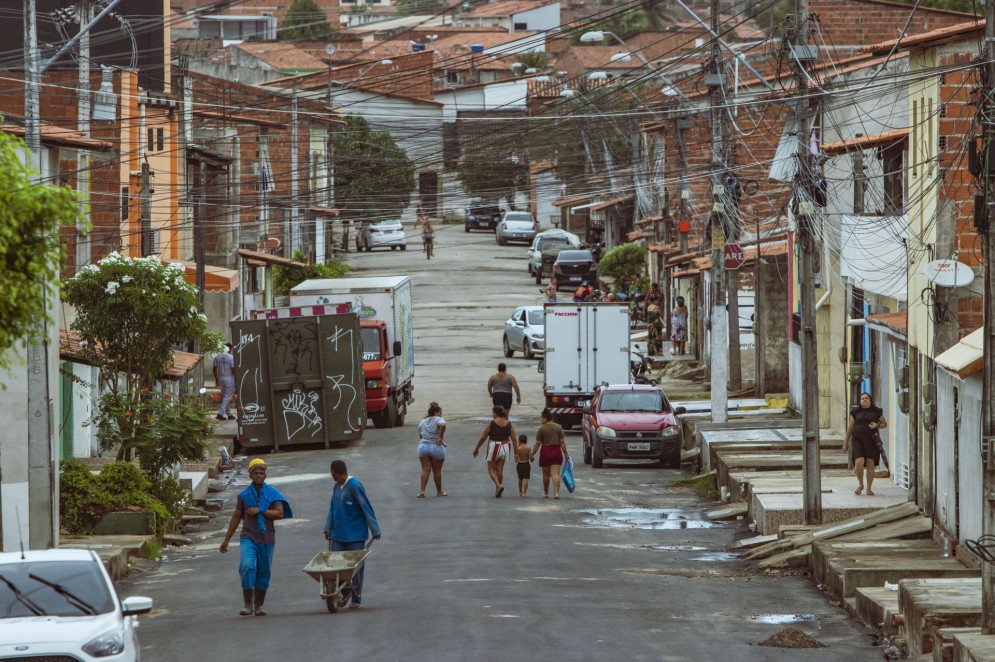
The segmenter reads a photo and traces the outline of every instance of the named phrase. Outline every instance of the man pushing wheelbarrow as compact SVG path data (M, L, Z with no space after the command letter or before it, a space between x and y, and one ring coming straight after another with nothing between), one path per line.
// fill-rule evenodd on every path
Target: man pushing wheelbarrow
M324 538L330 541L332 551L361 551L366 549L367 531L371 533L374 540L380 539L381 531L374 512L363 486L357 478L350 476L345 463L339 459L331 462L331 474L335 483L324 528ZM366 557L352 578L352 585L350 610L361 607Z

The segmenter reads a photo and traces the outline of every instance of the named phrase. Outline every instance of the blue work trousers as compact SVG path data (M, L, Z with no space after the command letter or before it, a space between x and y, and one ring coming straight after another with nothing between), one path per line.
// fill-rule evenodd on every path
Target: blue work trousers
M357 574L354 577L352 581L353 586L352 593L352 601L356 604L362 604L362 593L365 570L365 561ZM345 542L332 540L332 551L360 551L365 548L366 542L362 541Z
M239 572L243 589L255 589L263 591L268 590L271 576L271 569L275 548L275 544L267 544L255 543L243 537L240 541L240 559Z
M218 385L221 390L221 400L218 415L224 418L231 416L230 403L233 395L235 384L234 376L223 377L218 378Z

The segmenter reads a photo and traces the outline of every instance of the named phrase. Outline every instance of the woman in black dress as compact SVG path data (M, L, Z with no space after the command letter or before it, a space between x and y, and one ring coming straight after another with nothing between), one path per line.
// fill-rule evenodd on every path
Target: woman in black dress
M860 495L864 488L864 478L866 474L866 495L873 495L872 486L875 468L881 459L877 440L878 436L877 431L886 428L887 424L882 409L874 405L870 394L865 392L860 394L859 405L851 410L850 418L842 448L844 452L848 451L852 439L853 441L853 452L854 470L858 483L855 494Z

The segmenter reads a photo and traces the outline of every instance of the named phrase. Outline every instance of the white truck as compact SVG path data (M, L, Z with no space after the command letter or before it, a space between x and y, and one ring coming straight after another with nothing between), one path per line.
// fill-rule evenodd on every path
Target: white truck
M360 318L367 412L377 428L402 426L409 405L413 403L414 347L413 335L411 282L409 276L384 276L332 279L315 279L304 281L290 290L290 315L296 307L309 310L298 314L317 314L309 311L323 310L327 313L354 312Z
M626 384L631 381L630 360L630 317L628 304L615 303L559 303L544 305L546 349L543 364L545 401L556 422L569 429L581 421L583 407L589 403L598 387L610 384Z

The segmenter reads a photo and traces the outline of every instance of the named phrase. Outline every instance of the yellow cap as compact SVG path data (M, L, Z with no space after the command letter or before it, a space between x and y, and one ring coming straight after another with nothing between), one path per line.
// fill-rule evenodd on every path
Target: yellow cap
M251 460L248 466L248 470L251 471L255 467L260 466L266 469L266 462L261 458L255 458Z

